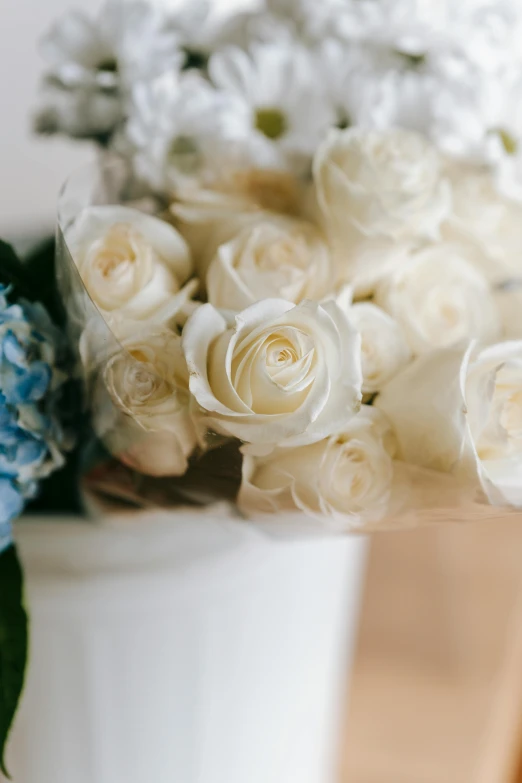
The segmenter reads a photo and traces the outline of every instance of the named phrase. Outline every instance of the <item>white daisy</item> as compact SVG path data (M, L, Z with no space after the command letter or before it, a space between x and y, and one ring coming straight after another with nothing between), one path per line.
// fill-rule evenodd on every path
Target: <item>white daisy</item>
M509 62L521 61L521 53L519 44L522 24L522 5L507 0L411 0L346 0L345 10L340 19L340 30L345 37L366 42L370 45L380 44L405 54L416 56L453 51L466 58L477 67L489 71Z
M522 73L505 74L501 84L495 74L487 76L483 73L477 73L466 63L454 78L448 79L443 89L439 90L433 104L432 138L445 153L474 163L487 164L495 171L501 189L505 194L521 199L522 192Z
M133 0L129 2L109 0L95 20L78 11L70 12L60 19L44 38L41 46L43 55L50 67L41 98L42 105L36 119L37 128L79 136L96 136L110 133L125 114L125 98L130 85L139 80L152 78L161 73L181 66L184 59L179 47L177 34L167 28L164 15L150 3Z
M226 169L237 168L248 131L248 116L241 117L242 107L234 97L217 91L195 71L188 71L181 75L167 74L152 82L139 84L134 88L129 118L124 133L131 150L136 174L156 190L172 194L190 184L204 185L222 177Z
M283 21L293 31L293 35L305 43L310 44L318 43L328 37L337 37L344 26L344 17L348 9L347 0L266 0L266 5L269 13L275 18Z
M123 106L119 90L114 88L100 88L95 85L85 85L81 87L71 87L56 79L48 78L42 85L37 108L34 114L34 128L37 133L46 134L61 133L74 138L85 138L96 139L104 145L123 118Z
M181 54L181 66L183 70L196 69L205 70L209 57L214 50L218 42L221 25L213 12L215 8L209 0L186 0L183 4L167 12L167 27L176 37Z
M341 28L343 35L349 38L367 42L371 45L386 45L388 48L410 54L424 53L437 43L439 35L448 30L448 3L443 0L380 0L349 0L345 5L345 11L341 19Z
M244 113L249 115L252 162L259 166L274 167L289 166L297 170L305 170L325 133L336 121L315 65L315 61L311 53L297 44L279 42L253 45L247 53L236 46L215 54L210 60L209 67L210 78L218 88L238 99Z
M232 46L248 50L254 43L267 43L282 42L287 45L296 39L296 30L292 20L271 13L265 9L261 10L247 11L233 14L226 18L215 38L214 45L215 51Z
M325 91L336 114L338 127L358 126L383 129L400 126L426 133L429 129L431 113L430 103L433 92L437 85L436 77L423 61L416 63L412 58L397 54L384 47L362 45L355 42L343 42L328 39L317 51L317 67L322 76Z
M182 55L179 49L177 32L168 29L166 16L154 4L141 0L126 2L119 0L110 0L103 7L95 20L78 11L72 11L61 18L42 40L41 47L42 54L51 67L53 75L69 86L88 83L104 87L127 85L139 79L152 78L181 63Z

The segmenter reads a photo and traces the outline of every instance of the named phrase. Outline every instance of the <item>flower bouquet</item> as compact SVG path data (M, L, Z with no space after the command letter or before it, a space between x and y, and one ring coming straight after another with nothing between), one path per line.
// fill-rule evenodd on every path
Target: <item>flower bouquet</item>
M514 47L522 16L503 2L424 5L415 2L267 0L262 9L222 20L204 3L192 3L172 14L140 2L109 2L96 22L74 12L57 24L44 40L43 51L50 65L35 122L39 131L95 140L99 151L97 163L71 177L59 197L55 271L69 335L69 373L82 388L90 424L82 429L79 484L84 503L98 518L165 513L174 527L181 518L219 517L256 535L312 539L319 552L317 537L499 516L522 506L522 273L522 213L518 118L512 110L522 85L522 65ZM60 463L72 441L54 409L63 397L62 339L39 306L20 299L15 280L28 278L15 264L1 291L0 423L8 438L0 453L2 542L16 572L9 525L45 474ZM16 694L21 684L20 653L13 666ZM23 611L17 612L19 654L23 647ZM11 698L3 723L5 735L16 702Z

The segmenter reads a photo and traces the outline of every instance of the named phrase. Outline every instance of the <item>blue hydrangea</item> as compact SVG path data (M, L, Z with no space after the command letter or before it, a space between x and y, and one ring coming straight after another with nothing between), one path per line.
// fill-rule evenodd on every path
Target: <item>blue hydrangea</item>
M13 304L8 301L9 290L0 284L0 553L11 541L11 521L21 514L26 501L37 494L39 482L64 463L63 451L70 445L60 422L58 411L62 387L67 377L59 368L63 363L65 352L64 337L52 322L43 306L23 301Z

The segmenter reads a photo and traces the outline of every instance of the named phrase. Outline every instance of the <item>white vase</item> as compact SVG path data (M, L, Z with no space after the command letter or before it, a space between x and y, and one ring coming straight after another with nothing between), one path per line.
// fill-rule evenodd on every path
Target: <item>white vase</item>
M239 522L196 517L166 517L156 513L145 523L98 527L84 522L25 521L18 525L18 541L27 576L27 595L31 616L31 653L26 687L9 746L7 760L15 783L335 783L341 714L346 700L346 679L355 638L366 545L365 538L276 541Z

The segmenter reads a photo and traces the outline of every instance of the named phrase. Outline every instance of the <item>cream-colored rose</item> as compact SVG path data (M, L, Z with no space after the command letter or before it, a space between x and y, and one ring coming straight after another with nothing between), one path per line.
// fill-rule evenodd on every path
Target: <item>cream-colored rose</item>
M203 305L188 321L183 331L183 346L190 374L190 389L201 410L209 428L226 435L234 436L248 443L279 444L290 438L293 444L317 441L340 430L359 408L361 399L360 337L338 305L332 302L322 305L308 301L298 305L279 299L267 299L255 304L236 316L234 325L230 326L219 312L210 304Z
M400 326L412 351L418 354L437 348L453 345L462 340L477 338L487 342L501 337L501 325L498 310L489 285L486 280L468 259L468 254L463 247L448 243L438 243L411 252L408 258L377 284L375 291L375 303L390 314Z
M321 300L335 288L335 277L331 262L329 250L320 232L310 223L289 218L262 219L242 231L233 239L220 247L209 268L206 285L209 302L218 308L240 311L263 298L279 297L297 303L307 298Z
M139 321L146 320L157 314L158 310L166 306L192 272L189 248L174 227L161 220L131 208L116 206L101 206L84 209L66 233L66 243L89 295L108 321L115 317Z
M247 169L228 173L226 178L211 189L199 188L185 189L170 208L178 227L190 246L199 276L205 279L208 268L220 245L227 243L244 228L256 223L265 216L270 220L275 216L298 216L306 213L306 203L312 192L312 187L306 187L288 172L257 169Z
M380 412L364 405L360 413L339 433L317 443L296 448L276 448L267 455L256 457L249 454L249 447L244 447L243 480L238 499L238 507L247 516L299 511L339 530L348 530L381 520L387 512L390 499L394 472L393 459L393 437L385 418Z
M101 372L94 397L93 412L94 428L110 452L126 464L147 475L158 476L181 476L186 472L189 458L196 446L196 431L190 412L190 395L188 387L188 373L181 346L181 338L173 332L165 331L126 338L121 350L110 358Z
M332 131L317 153L314 162L314 177L319 205L328 237L340 262L349 265L355 246L364 239L379 240L402 240L417 237L435 238L451 207L451 188L442 171L441 159L435 147L421 135L410 131L395 129L381 131L354 128L344 131Z
M349 312L352 322L361 335L362 349L363 392L367 394L375 394L388 381L411 360L411 352L408 346L403 333L396 321L379 307L369 302L363 302L354 304Z
M475 260L477 265L491 283L503 285L512 281L522 281L522 205L501 196L496 188L491 173L485 169L462 166L454 166L449 170L453 189L453 208L443 228L444 237L475 246Z
M332 251L340 285L349 285L352 290L354 298L361 299L372 297L378 282L403 264L417 243L395 242L391 240L370 240L355 244L342 260ZM346 245L344 249L350 247Z
M419 358L389 383L377 398L376 405L386 414L394 428L399 446L399 456L409 463L447 473L483 491L491 504L522 506L522 341L500 343L480 351L473 347L467 349L460 347L435 351Z

